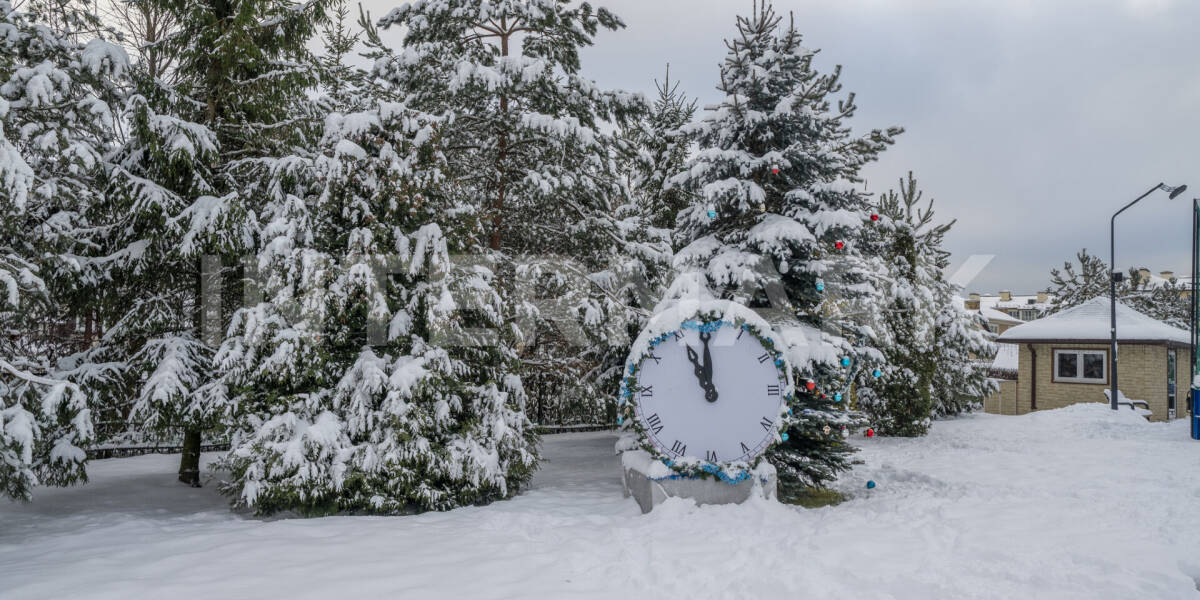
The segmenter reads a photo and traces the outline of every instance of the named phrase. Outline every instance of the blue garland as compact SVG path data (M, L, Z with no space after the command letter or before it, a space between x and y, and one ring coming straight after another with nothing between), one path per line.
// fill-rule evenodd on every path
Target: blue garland
M714 464L710 463L705 463L700 466L700 470L706 473L716 476L719 480L731 485L735 485L750 478L752 473L747 469L740 469L735 477L730 477L725 471ZM665 477L653 478L649 478L654 481L671 480L694 480L703 478L678 473L674 473ZM674 460L662 459L663 464L673 469L675 465Z

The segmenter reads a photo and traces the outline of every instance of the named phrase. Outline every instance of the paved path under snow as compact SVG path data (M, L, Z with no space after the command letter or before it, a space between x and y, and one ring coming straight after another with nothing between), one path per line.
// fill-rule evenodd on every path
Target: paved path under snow
M853 498L840 506L808 510L761 501L739 507L699 507L674 499L643 517L632 500L622 498L612 433L561 434L545 438L545 463L528 491L515 499L487 506L413 516L259 520L231 513L212 485L196 491L173 483L174 456L154 456L98 461L91 465L92 484L71 489L41 489L31 506L0 502L0 600L70 599L423 598L895 598L1198 599L1200 521L1192 517L1200 505L1200 443L1188 440L1186 423L1156 424L1094 405L1017 417L981 415L936 424L927 438L859 440L863 463L836 484ZM871 478L880 486L868 493L862 486Z

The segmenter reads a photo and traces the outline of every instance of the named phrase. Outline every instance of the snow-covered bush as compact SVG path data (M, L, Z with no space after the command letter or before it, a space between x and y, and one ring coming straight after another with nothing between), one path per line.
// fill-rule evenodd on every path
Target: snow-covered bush
M390 102L373 110L328 116L319 154L263 162L271 180L256 264L264 301L239 311L217 358L233 403L238 406L231 452L225 461L234 477L222 487L238 503L264 513L293 510L312 515L335 511L394 513L445 509L507 497L528 481L536 464L535 439L525 414L520 379L509 370L515 358L493 342L504 321L492 270L485 265L455 266L450 255L472 251L473 213L447 193L439 130L445 122Z

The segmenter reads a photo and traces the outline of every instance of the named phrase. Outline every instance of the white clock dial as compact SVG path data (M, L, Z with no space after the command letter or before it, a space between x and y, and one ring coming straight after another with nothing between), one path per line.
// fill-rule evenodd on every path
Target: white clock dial
M695 458L715 463L753 460L775 442L787 387L786 375L775 363L775 357L753 333L735 325L725 325L708 334L692 329L682 329L655 346L639 365L636 386L632 393L636 400L635 413L650 442L665 456Z

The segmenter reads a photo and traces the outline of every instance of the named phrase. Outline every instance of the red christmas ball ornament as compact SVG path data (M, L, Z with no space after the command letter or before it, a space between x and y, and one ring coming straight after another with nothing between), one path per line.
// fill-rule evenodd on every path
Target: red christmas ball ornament
M870 217L871 221L878 221L880 218L881 217L877 214L872 214Z
M825 399L827 397L826 394L822 393L821 392L820 397L821 399Z
M810 391L815 389L816 383L810 380L805 384L806 388Z
M874 432L873 428L868 428L865 433L866 437L870 438L875 436L875 432Z
M776 168L772 168L772 174L773 174L777 175L779 172L779 168L775 167Z
M844 249L845 244L841 241L837 241L835 244L835 249L840 250Z

